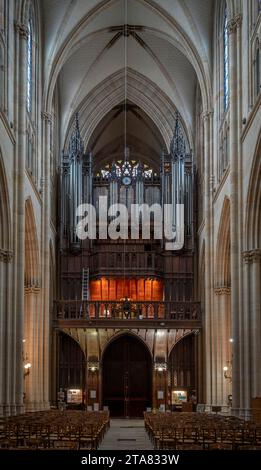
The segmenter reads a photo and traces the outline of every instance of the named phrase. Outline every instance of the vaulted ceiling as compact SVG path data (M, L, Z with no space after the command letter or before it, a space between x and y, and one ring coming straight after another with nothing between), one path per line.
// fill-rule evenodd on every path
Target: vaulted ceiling
M94 162L94 170L104 168L106 164L113 160L116 161L123 158L125 146L129 148L131 160L142 161L157 172L159 172L159 156L165 148L164 141L159 131L154 123L142 109L131 102L127 101L117 105L109 111L96 128L88 143L88 150L92 151L95 157Z
M45 0L42 4L44 20L45 62L45 95L47 106L51 104L55 85L58 87L60 119L60 134L62 146L65 144L75 111L80 112L80 122L86 145L89 148L101 131L96 126L104 127L106 121L113 116L114 124L113 138L108 137L108 125L103 132L102 143L95 142L95 152L102 152L101 147L120 138L119 132L115 132L115 126L121 127L119 120L123 118L122 112L117 114L117 107L127 100L138 107L128 112L131 129L128 136L133 141L148 133L148 125L152 129L155 124L161 135L151 132L151 143L152 151L159 153L159 147L168 146L173 128L174 114L176 109L180 112L190 140L193 142L196 93L197 82L206 106L209 98L208 91L210 84L212 29L214 0L62 0Z

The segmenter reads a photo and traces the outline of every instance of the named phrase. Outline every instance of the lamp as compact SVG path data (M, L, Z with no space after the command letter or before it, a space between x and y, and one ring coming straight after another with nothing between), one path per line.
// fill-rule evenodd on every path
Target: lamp
M167 364L164 362L155 362L155 370L159 372L163 372L167 370Z
M31 363L30 362L26 362L28 363L24 364L24 377L28 375L29 375L31 366Z
M95 372L99 370L99 362L97 361L88 361L88 370L94 373Z
M30 374L30 370L32 366L32 364L28 361L28 357L27 353L25 356L23 353L23 363L24 373L24 377L25 377ZM25 342L25 340L22 341Z
M225 379L229 380L230 384L232 381L232 365L231 361L227 361L227 366L225 366L223 367L224 377Z

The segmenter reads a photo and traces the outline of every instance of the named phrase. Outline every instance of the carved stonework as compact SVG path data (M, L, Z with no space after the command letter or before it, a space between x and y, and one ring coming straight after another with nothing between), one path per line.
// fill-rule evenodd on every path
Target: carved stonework
M42 110L41 117L43 121L45 121L50 124L53 122L53 118L51 114L47 112L43 111Z
M246 263L244 264L249 264L250 262L250 254L248 253L251 253L247 251L242 253L244 262Z
M260 263L261 259L261 249L256 249L251 251L251 258L253 263Z
M214 288L214 293L217 295L230 295L231 292L231 288L228 286L219 286Z
M5 263L9 263L11 262L13 257L13 253L11 251L0 249L0 261L3 261Z
M37 285L26 285L24 289L25 295L34 294L38 294L40 291L41 290L39 286Z
M242 15L240 14L231 19L228 23L227 30L228 28L228 34L231 34L236 32L237 28L239 28L241 26L242 22Z
M17 22L14 25L15 31L19 34L21 38L27 39L29 36L29 31L27 26L21 23Z
M255 263L260 263L261 259L261 249L255 249L251 250L243 252L243 257L244 261L246 264Z
M204 122L205 121L209 119L213 116L213 110L208 110L204 112L203 111L202 117Z

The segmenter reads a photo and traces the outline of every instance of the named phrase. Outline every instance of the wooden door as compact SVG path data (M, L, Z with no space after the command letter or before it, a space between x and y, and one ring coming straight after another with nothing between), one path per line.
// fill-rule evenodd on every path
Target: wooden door
M103 404L109 407L111 416L126 417L142 417L145 409L151 405L152 385L152 370L151 357L149 352L145 345L139 340L129 335L124 335L112 342L107 348L104 354L103 361Z

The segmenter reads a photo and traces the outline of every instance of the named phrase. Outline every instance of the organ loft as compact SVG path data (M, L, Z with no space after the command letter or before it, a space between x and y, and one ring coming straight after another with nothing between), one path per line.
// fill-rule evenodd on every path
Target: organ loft
M201 327L200 304L195 294L195 251L194 228L196 213L193 161L180 117L177 113L169 153L163 148L160 155L138 154L136 146L121 145L114 154L107 151L99 158L91 148L85 151L80 131L79 116L75 117L67 145L62 156L59 199L60 206L59 255L60 276L59 297L54 301L55 344L58 374L56 389L74 389L80 391L81 402L86 406L108 407L113 415L140 416L146 407L170 409L176 400L175 390L181 389L187 398L197 386L196 354L197 350L197 336ZM94 228L87 226L88 236L79 238L76 227L80 220L78 207L83 204L88 205L89 211L95 210ZM124 205L128 211L128 227L122 227L128 233L123 236L119 218L115 225L114 237L110 237L110 224L117 218L110 215L112 205ZM165 212L160 219L157 212L149 212L146 221L144 213L137 213L135 239L131 236L133 227L132 209L143 204L153 207L170 207L169 213ZM165 232L162 228L163 238L154 236L164 223L172 232L177 249L168 250ZM120 337L108 352L102 356L102 344L116 333ZM175 359L168 355L178 341L177 349L182 361L182 366L177 366ZM184 207L183 215L184 223L183 231L179 229L179 206ZM134 333L141 337L141 344L135 344ZM101 211L107 215L98 226ZM119 333L126 332L126 344ZM143 359L142 348L147 350Z

